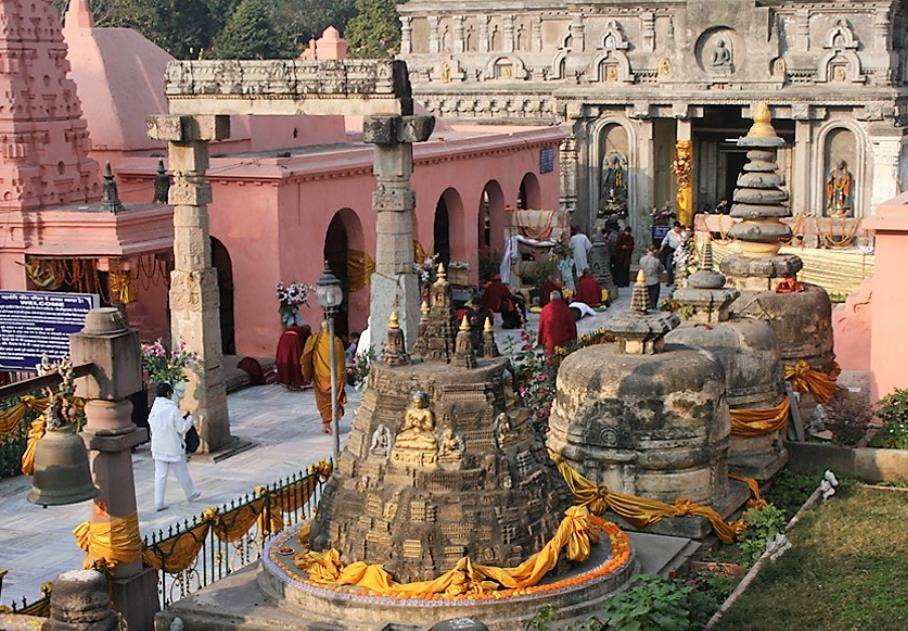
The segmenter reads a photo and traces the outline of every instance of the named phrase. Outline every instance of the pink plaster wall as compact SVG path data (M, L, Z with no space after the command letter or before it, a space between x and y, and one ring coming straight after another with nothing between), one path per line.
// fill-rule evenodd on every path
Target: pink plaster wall
M857 290L849 296L845 303L834 306L832 315L836 361L843 370L870 371L870 343L872 327L872 319L873 277L864 280Z
M872 327L870 348L871 400L875 401L891 392L896 388L908 388L908 337L905 324L908 311L908 294L906 290L905 271L908 267L908 192L903 194L877 207L875 215L864 221L875 233L875 245L876 263L873 279L873 290Z

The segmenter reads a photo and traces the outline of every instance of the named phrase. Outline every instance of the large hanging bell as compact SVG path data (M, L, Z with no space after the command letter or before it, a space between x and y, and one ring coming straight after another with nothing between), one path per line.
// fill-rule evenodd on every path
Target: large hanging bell
M49 429L36 445L33 483L33 487L27 498L29 502L43 506L57 506L75 504L93 499L100 494L92 482L87 450L83 441L76 433L73 425L67 424L59 428Z

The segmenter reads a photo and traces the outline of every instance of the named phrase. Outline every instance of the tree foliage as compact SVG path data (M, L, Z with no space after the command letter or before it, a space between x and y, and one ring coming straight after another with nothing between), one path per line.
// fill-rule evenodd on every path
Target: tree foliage
M280 33L273 25L265 0L242 0L216 39L213 53L215 57L223 59L269 59L295 56L295 46L285 33Z
M333 26L340 30L344 30L348 22L356 13L355 0L273 0L271 11L272 20L275 27L300 48L305 48L311 38L317 39L327 27Z
M350 50L351 56L362 58L386 58L393 57L399 50L401 33L395 0L356 0L357 15L349 22L345 34Z

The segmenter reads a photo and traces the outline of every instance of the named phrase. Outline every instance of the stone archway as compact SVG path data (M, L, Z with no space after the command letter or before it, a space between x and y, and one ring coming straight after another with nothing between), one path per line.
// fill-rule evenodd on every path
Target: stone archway
M464 237L465 233L463 223L463 204L460 194L453 188L448 188L441 195L436 206L433 228L433 252L438 256L438 260L448 266L452 259L465 258L469 248L474 246L465 242Z
M335 213L328 226L325 237L323 255L333 274L341 281L344 291L344 300L335 320L336 332L338 336L343 338L348 335L351 328L350 322L352 294L360 292L366 283L360 277L364 272L361 259L364 255L363 246L364 239L362 226L358 216L352 209L344 208Z
M504 194L498 181L490 180L484 187L480 200L478 218L478 241L480 282L488 280L482 276L483 267L496 261L501 256L504 245L503 239L504 235L505 211Z
M217 270L219 301L219 315L221 335L221 342L224 355L236 355L234 308L234 288L232 264L231 258L227 249L220 240L210 236L212 266Z
M539 182L534 173L526 173L522 180L519 188L517 205L518 209L539 209L541 206L541 190Z

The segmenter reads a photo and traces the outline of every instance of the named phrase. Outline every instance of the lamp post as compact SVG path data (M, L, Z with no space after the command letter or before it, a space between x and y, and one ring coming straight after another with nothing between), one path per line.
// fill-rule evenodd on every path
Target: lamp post
M335 348L334 318L343 300L343 291L341 281L333 274L326 260L322 276L318 281L316 287L317 300L323 310L328 323L329 341L329 358L330 366L332 423L334 438L334 458L336 463L340 455L339 421L337 410L337 382Z

